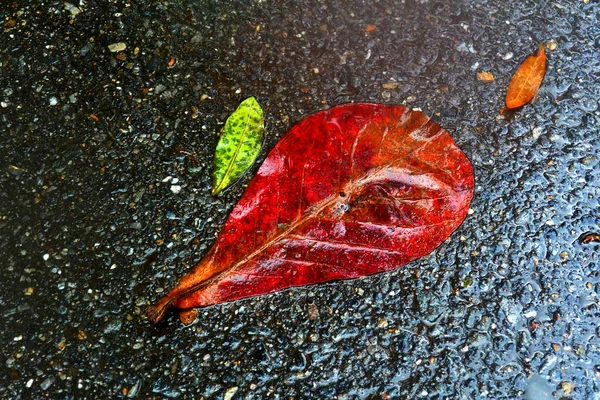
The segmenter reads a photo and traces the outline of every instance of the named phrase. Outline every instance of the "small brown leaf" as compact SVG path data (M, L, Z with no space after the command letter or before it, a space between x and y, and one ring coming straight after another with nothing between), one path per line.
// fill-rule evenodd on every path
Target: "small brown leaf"
M579 239L581 243L586 244L592 242L600 242L600 234L596 233L586 233L582 235L581 235Z
M493 74L489 72L483 71L478 73L477 72L477 76L480 81L487 82L492 82L495 80Z
M198 313L198 309L196 308L193 308L189 309L181 310L179 314L180 321L185 325L188 325L195 321L197 317Z
M385 89L396 89L399 85L399 83L397 82L390 82L386 83L383 83L382 86Z
M505 101L506 105L500 112L521 107L531 102L537 93L544 77L546 68L546 58L544 45L540 44L538 50L534 53L528 56L525 60L519 67L512 78L507 92Z
M368 24L367 26L366 24L365 32L370 33L370 32L374 32L376 29L376 25L372 24Z

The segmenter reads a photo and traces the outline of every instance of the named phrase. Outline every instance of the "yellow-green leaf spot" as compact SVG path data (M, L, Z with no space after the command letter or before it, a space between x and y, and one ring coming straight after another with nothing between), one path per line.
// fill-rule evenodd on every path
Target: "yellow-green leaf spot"
M261 148L264 130L264 123L263 110L253 96L242 102L236 110L228 119L223 129L215 152L213 176L213 187L212 194L216 195L239 179L254 162Z

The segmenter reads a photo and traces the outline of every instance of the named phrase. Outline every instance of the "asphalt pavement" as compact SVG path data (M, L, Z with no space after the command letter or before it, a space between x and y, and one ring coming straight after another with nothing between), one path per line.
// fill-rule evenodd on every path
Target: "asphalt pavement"
M22 1L9 0L0 7L0 399L180 398L185 399L474 399L600 399L600 244L585 234L600 233L599 184L600 4L594 0L518 1L342 1L207 1ZM451 238L430 255L394 271L362 279L293 289L270 295L201 309L196 323L184 327L173 312L155 327L146 322L143 309L170 289L207 252L227 216L265 156L292 125L310 113L348 102L403 104L423 111L448 130L473 163L477 187L469 216ZM237 184L216 198L210 194L212 159L221 127L240 101L254 95L265 111L266 139L257 163ZM547 46L548 71L535 102L514 113L499 115L512 72L542 41ZM492 73L493 82L477 78L480 72Z

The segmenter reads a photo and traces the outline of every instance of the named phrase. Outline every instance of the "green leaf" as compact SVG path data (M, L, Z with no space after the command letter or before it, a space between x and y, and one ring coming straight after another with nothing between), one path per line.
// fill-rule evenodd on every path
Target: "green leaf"
M264 126L263 110L253 96L242 102L234 113L228 119L222 131L216 150L214 161L215 166L213 172L213 187L212 194L216 195L239 179L254 162L260 150L263 138Z

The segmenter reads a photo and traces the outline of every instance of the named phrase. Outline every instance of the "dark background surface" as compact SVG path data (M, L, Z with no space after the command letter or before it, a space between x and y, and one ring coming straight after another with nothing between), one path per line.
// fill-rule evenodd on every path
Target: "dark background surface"
M597 398L600 394L600 330L598 244L580 244L579 235L600 230L599 190L600 6L596 1L201 1L29 1L7 1L0 6L0 164L0 398L235 398L414 398ZM401 269L365 279L315 286L203 309L196 324L185 328L172 313L155 328L143 318L144 307L162 295L208 250L226 217L270 148L303 116L334 105L357 101L406 104L421 109L448 130L474 164L477 184L471 214L454 235L434 253ZM266 112L267 137L257 165L236 185L217 199L210 195L211 162L221 126L241 100L255 95ZM550 41L549 68L537 101L505 119L498 117L505 91L515 67L542 42ZM497 80L487 84L476 79L479 71L490 71ZM125 42L126 50L113 54L108 45Z

